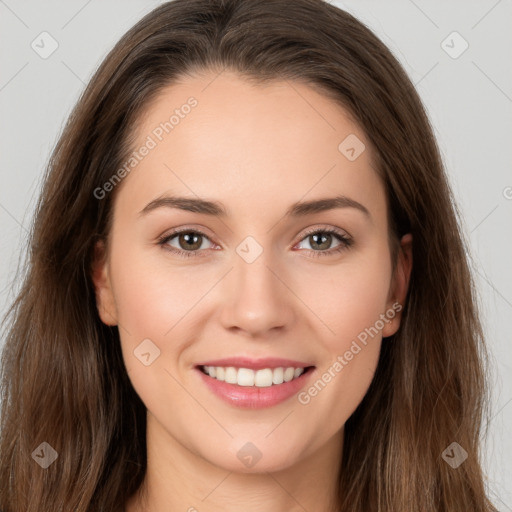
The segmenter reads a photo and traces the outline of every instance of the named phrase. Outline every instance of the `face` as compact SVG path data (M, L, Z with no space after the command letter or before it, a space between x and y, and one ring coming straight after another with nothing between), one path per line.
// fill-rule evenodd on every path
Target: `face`
M342 433L344 424L364 397L376 369L381 344L400 327L400 304L405 298L410 269L410 239L405 238L394 279L388 239L388 223L385 189L372 164L372 149L363 131L340 106L307 85L279 80L265 86L250 84L239 75L226 71L185 78L167 88L147 107L137 127L136 151L145 145L149 149L117 187L108 253L98 258L94 274L99 314L105 323L119 327L123 356L129 378L148 410L148 434L157 437L163 446L174 444L218 467L240 472L280 470L306 459ZM216 368L209 377L201 369L201 364ZM340 198L333 204L316 202Z

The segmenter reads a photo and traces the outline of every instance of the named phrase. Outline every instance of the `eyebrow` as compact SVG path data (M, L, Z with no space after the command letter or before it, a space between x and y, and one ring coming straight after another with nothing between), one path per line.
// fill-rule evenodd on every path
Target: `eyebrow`
M207 200L196 198L191 198L165 195L157 198L148 203L139 213L139 216L145 215L152 211L162 207L173 208L191 212L226 218L229 214L221 202ZM334 209L343 208L352 208L360 211L371 221L371 215L368 209L360 203L343 195L339 195L331 198L324 198L307 201L297 202L291 205L285 213L285 217L301 217Z

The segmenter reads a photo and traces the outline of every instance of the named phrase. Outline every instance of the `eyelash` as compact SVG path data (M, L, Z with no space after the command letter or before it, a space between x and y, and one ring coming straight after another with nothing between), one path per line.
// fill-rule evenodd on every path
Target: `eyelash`
M345 250L351 247L353 243L352 239L347 237L337 230L330 228L326 228L320 229L316 228L306 232L300 242L301 242L313 234L333 234L340 241L340 245L336 248L325 251L317 251L309 250L309 252L314 252L313 257L329 256L340 253ZM162 236L158 240L158 245L162 246L165 249L181 257L194 257L198 256L199 250L191 251L184 251L167 245L167 243L181 233L191 233L199 235L210 240L208 236L202 232L194 229L185 229L187 228L175 231L170 234Z

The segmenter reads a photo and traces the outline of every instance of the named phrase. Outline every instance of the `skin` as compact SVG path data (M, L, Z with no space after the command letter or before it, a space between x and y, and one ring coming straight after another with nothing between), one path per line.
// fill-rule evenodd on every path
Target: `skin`
M410 234L403 237L395 275L392 279L385 189L372 164L372 149L363 131L340 106L305 83L278 81L263 86L251 84L232 71L189 76L168 87L147 107L137 126L137 148L172 111L194 95L199 104L124 178L117 193L108 252L99 243L94 272L98 310L104 324L119 326L124 361L132 384L147 408L148 471L143 486L128 503L127 511L259 511L332 510L339 472L344 424L362 400L375 373L382 339L395 333L400 326L400 312L305 406L295 396L273 407L256 410L238 409L218 399L201 381L193 367L202 360L236 356L292 358L317 366L309 386L348 349L355 338L397 302L404 305L412 263ZM165 193L221 201L230 214L225 218L162 207L140 217L138 213L151 201ZM353 208L340 208L296 218L283 217L293 202L330 197L340 194L364 204L372 218ZM158 237L182 226L205 233L196 257L181 257L158 245ZM353 240L353 245L338 253L331 252L342 243L335 236L321 248L305 233L308 228L335 228ZM350 134L355 134L367 147L355 161L349 161L337 147ZM147 367L134 355L134 349L147 337L160 349L160 356ZM261 255L250 264L237 254L236 248L249 235L264 249ZM236 452L250 440L263 457L250 469L240 462ZM166 244L186 252L188 246L177 236ZM317 252L332 253L314 257Z

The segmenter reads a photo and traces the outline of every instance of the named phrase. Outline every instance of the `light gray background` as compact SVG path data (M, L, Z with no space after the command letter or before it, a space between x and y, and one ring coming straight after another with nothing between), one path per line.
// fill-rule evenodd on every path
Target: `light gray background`
M490 419L490 437L483 451L490 493L500 511L512 511L512 341L510 333L512 328L512 174L511 170L512 100L512 6L510 0L452 1L403 0L387 1L353 0L341 2L332 3L348 10L376 32L400 60L416 85L430 115L458 204L464 218L464 228L470 245L492 360L493 412ZM23 261L23 251L44 167L66 119L84 86L98 65L122 34L146 13L162 2L154 0L55 0L40 2L33 0L0 0L0 159L0 314L4 314L20 283L14 279L18 263ZM52 55L43 60L30 46L43 31L49 32L59 45ZM453 58L442 48L450 45L452 54L462 48L463 40L446 37L456 30L470 46L457 58ZM6 335L2 332L0 350Z

